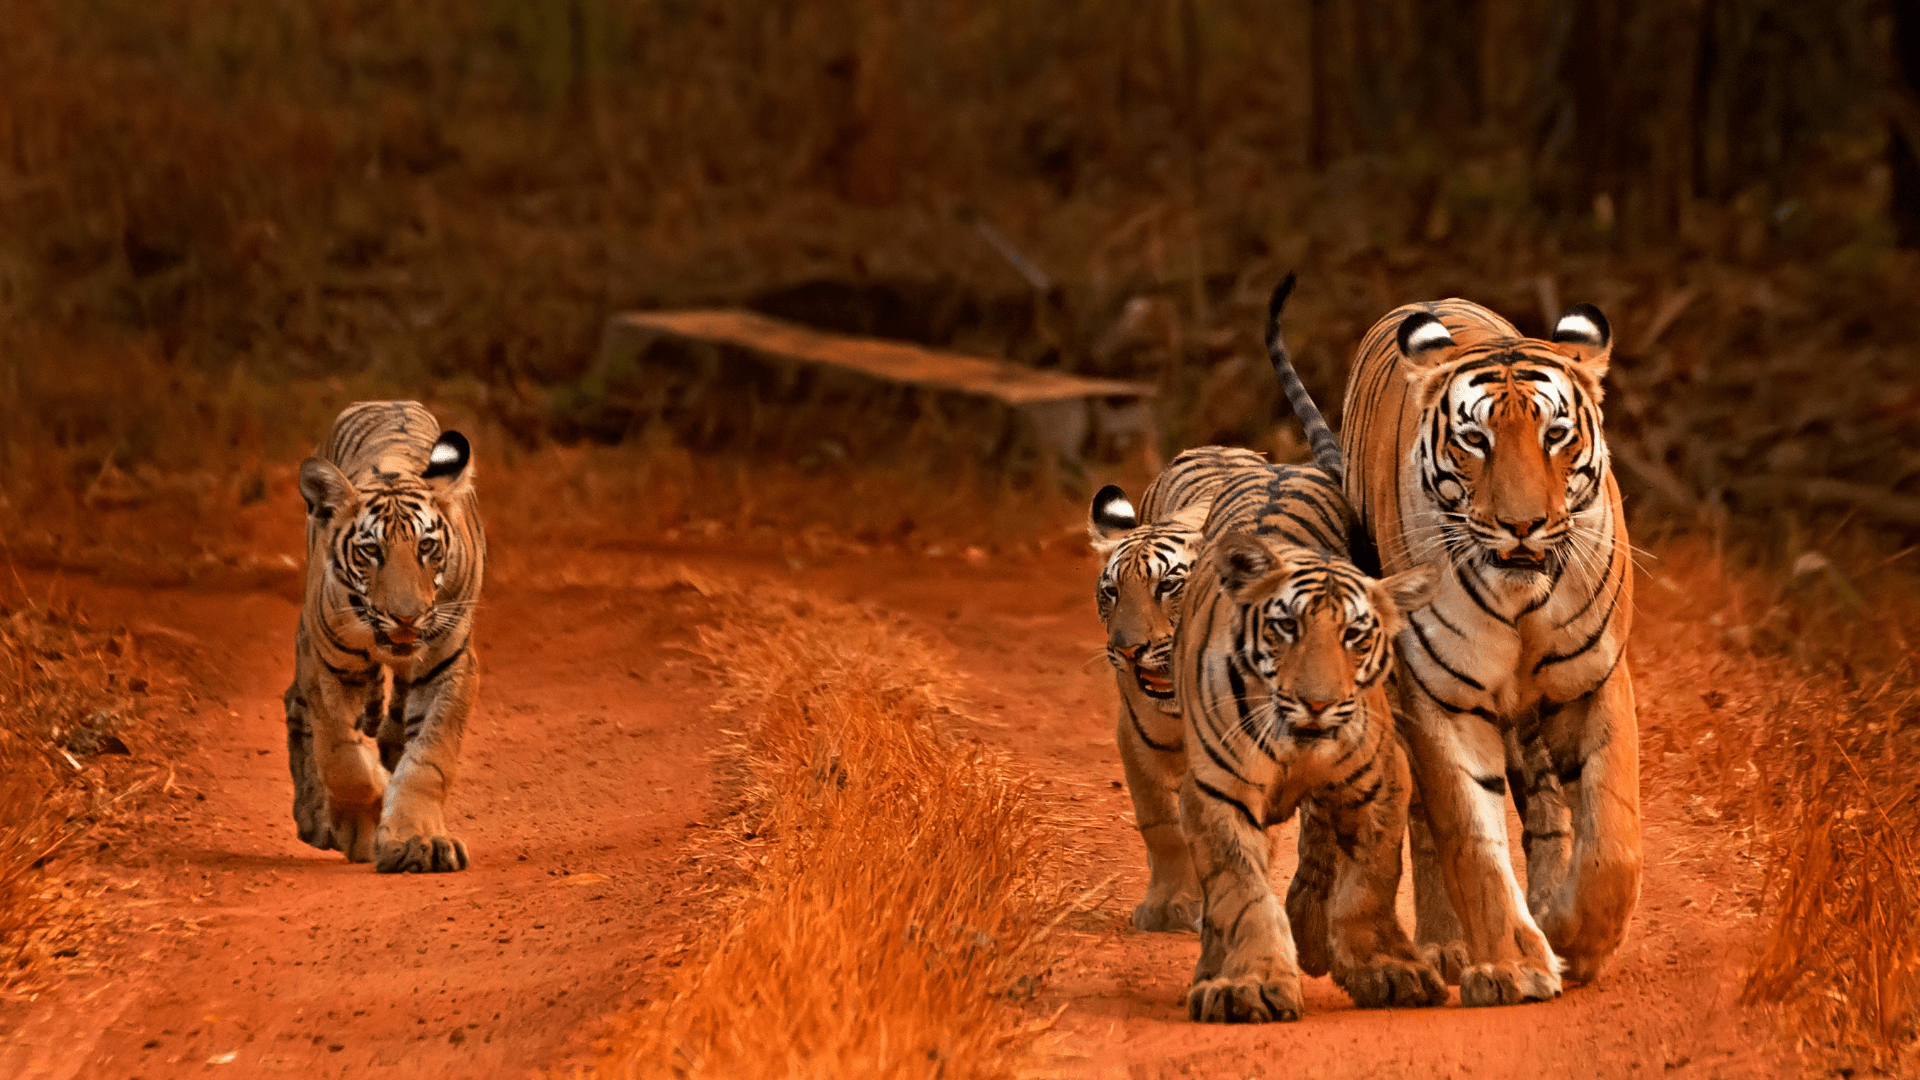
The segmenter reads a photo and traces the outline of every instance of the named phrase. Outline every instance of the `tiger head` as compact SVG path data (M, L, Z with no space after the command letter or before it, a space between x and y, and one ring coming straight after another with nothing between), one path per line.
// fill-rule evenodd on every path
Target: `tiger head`
M1404 615L1431 602L1441 577L1438 568L1427 564L1380 581L1369 577L1344 558L1245 532L1230 532L1216 540L1208 555L1230 607L1231 663L1249 685L1248 697L1257 705L1264 685L1273 728L1283 735L1308 739L1332 736L1356 714L1365 693L1382 679L1392 664L1392 641L1405 624Z
M1201 545L1201 532L1210 504L1191 505L1163 520L1141 525L1122 488L1109 484L1096 494L1090 510L1089 531L1094 548L1106 557L1095 589L1099 615L1108 632L1106 655L1123 682L1138 688L1161 712L1176 713L1171 667L1177 601Z
M1426 311L1409 315L1398 328L1398 348L1408 364L1422 423L1413 449L1423 491L1439 513L1435 535L1456 565L1474 561L1520 576L1554 573L1583 554L1578 516L1601 504L1609 462L1600 406L1611 347L1609 322L1596 307L1582 304L1564 314L1548 340L1480 336L1458 341L1440 320Z
M456 606L437 602L459 538L448 517L454 500L470 489L470 443L457 431L445 431L437 438L423 472L388 458L360 472L357 484L333 463L315 455L302 463L298 484L308 509L310 597L318 586L322 597L332 593L326 619L344 644L370 649L385 658L405 659L458 625L461 613Z

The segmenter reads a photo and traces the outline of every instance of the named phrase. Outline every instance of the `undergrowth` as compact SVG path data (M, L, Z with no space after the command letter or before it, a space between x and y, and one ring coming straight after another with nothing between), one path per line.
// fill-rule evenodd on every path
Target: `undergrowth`
M1046 934L1066 907L1057 882L1043 876L1048 838L1039 807L997 752L949 733L954 678L924 643L863 610L794 593L714 589L728 616L700 633L699 652L726 688L719 706L743 725L722 766L738 783L739 805L724 838L747 874L712 922L716 926L656 1000L621 1020L599 1066L611 1077L989 1077L1014 1075L1021 1053L1045 1025L1027 1023L1011 998L1029 997L1047 965Z
M1690 687L1689 700L1643 701L1642 720L1670 714L1676 719L1642 742L1650 784L1688 792L1695 820L1723 834L1729 858L1738 850L1757 860L1766 880L1756 910L1761 926L1746 977L1743 999L1775 1007L1810 1063L1847 1074L1871 1067L1896 1072L1911 1065L1920 1026L1920 865L1912 838L1920 831L1920 782L1910 765L1920 751L1920 581L1904 563L1911 551L1888 557L1868 543L1834 536L1823 553L1790 538L1786 553L1722 555L1701 541L1663 543L1642 599L1636 649L1659 649L1660 677L1666 685Z
M15 598L0 603L0 996L32 995L44 984L45 962L62 951L62 941L77 930L71 920L55 917L54 905L41 889L40 867L97 824L124 811L129 797L148 786L153 776L134 776L138 768L112 768L146 743L141 727L151 708L153 670L139 655L133 635L94 627L77 609Z

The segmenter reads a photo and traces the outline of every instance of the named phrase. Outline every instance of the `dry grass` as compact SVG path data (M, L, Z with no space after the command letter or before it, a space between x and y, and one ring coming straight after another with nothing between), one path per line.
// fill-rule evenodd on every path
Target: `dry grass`
M1036 803L998 755L982 745L958 741L946 730L954 679L924 644L867 612L794 594L724 590L715 593L728 616L702 633L700 649L727 689L721 705L746 725L729 758L741 786L741 806L724 836L749 876L725 901L719 923L655 1001L622 1020L599 1066L603 1075L622 1077L985 1077L1013 1075L1020 1054L1038 1031L1008 998L1029 994L1047 965L1045 935L1064 907L1055 884L1042 876L1049 841Z
M44 962L62 952L62 942L80 928L68 918L52 918L51 898L42 891L39 868L93 826L125 813L129 798L151 781L151 768L115 764L149 743L142 722L153 710L155 672L139 657L134 636L94 627L74 608L33 602L13 595L0 607L0 995L33 994L41 984Z
M1920 1026L1920 866L1912 839L1920 829L1920 783L1911 765L1920 749L1920 581L1903 561L1854 542L1827 536L1824 554L1812 554L1790 529L1784 557L1723 557L1701 540L1662 543L1639 603L1646 618L1635 649L1659 659L1643 667L1643 752L1649 789L1677 793L1696 824L1715 831L1723 857L1749 856L1765 871L1765 889L1752 908L1764 920L1744 993L1747 1001L1777 1005L1812 1064L1845 1069L1910 1065Z

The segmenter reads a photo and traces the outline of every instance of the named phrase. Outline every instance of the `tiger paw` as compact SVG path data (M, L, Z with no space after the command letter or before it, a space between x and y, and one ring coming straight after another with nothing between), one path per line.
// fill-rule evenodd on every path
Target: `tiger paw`
M1298 1021L1305 1010L1298 976L1283 976L1267 982L1253 975L1231 978L1216 978L1195 983L1190 989L1188 998L1189 1016L1194 1021L1212 1023L1253 1023Z
M1459 985L1463 973L1471 964L1464 941L1455 940L1447 943L1425 942L1419 943L1416 948L1421 960L1438 971L1446 985Z
M350 862L367 862L373 860L380 807L375 805L370 807L363 806L331 807L329 811L330 825L330 847L345 854Z
M1463 972L1460 979L1461 1003L1467 1006L1513 1005L1528 1002L1550 1000L1561 993L1561 980L1559 975L1530 961L1521 960L1472 965Z
M1390 956L1377 956L1366 962L1335 973L1335 981L1348 995L1357 1008L1419 1007L1443 1004L1448 996L1447 987L1438 970L1426 961Z
M470 864L467 849L462 841L445 836L410 836L403 839L384 840L378 847L375 868L378 873L432 873L465 870Z
M1200 928L1200 901L1197 897L1177 896L1171 899L1157 900L1150 896L1133 909L1133 923L1136 929L1147 932L1197 932Z
M302 799L297 790L293 813L299 840L308 845L321 850L333 850L336 846L324 798Z

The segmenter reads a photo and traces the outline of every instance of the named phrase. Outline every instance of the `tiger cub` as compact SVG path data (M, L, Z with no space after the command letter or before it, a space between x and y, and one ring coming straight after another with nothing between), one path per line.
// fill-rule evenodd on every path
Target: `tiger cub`
M1178 820L1177 789L1185 769L1181 727L1170 672L1177 602L1199 548L1200 530L1215 495L1234 475L1267 468L1265 459L1253 451L1210 445L1180 453L1146 489L1138 518L1121 488L1109 484L1096 495L1090 511L1089 531L1094 548L1106 557L1096 587L1096 605L1107 634L1106 654L1115 672L1120 701L1116 736L1140 834L1147 848L1151 883L1133 915L1135 927L1148 931L1197 930L1200 896Z
M306 590L295 641L295 678L285 695L290 770L295 788L293 811L300 840L317 848L339 850L352 862L373 861L379 873L459 871L469 865L467 849L446 827L445 803L457 773L461 739L479 684L470 636L483 573L485 542L469 465L470 443L458 431L443 431L431 413L413 401L355 403L338 415L324 449L301 464L299 486L307 507L308 564Z
M1339 486L1344 464L1336 441L1293 369L1278 333L1278 311L1293 283L1290 275L1273 296L1268 327L1269 356L1315 450L1315 466L1274 465L1236 477L1217 495L1203 530L1205 545L1182 604L1175 644L1175 684L1189 762L1179 798L1182 825L1203 892L1202 952L1187 999L1192 1019L1208 1021L1294 1020L1302 1014L1301 974L1327 974L1361 1007L1439 1004L1448 993L1439 972L1416 952L1393 910L1412 783L1385 693L1395 637L1407 614L1430 601L1439 571L1420 567L1381 582L1364 575L1351 560L1352 514ZM1300 861L1283 910L1268 884L1268 828L1290 817L1301 810Z

